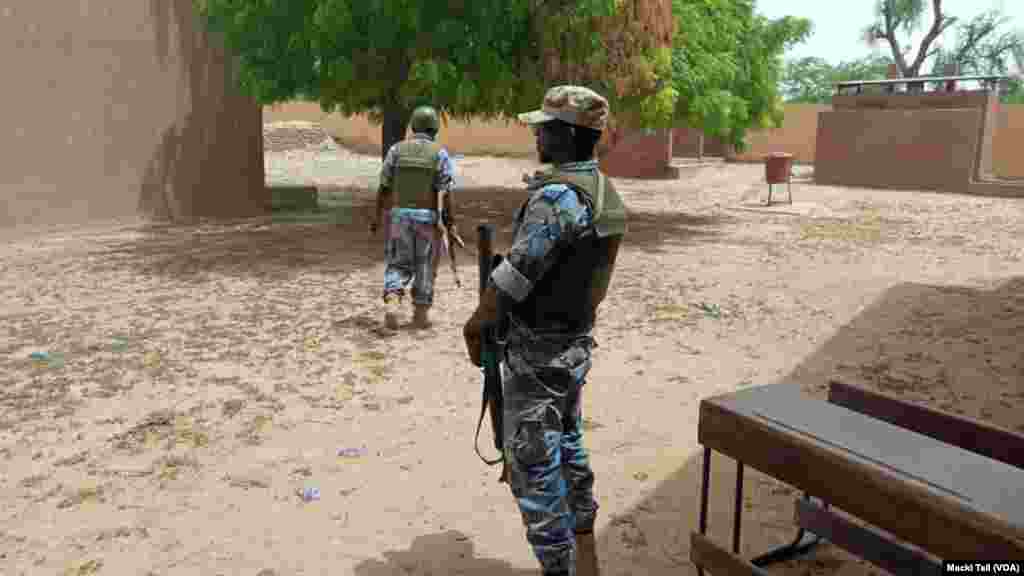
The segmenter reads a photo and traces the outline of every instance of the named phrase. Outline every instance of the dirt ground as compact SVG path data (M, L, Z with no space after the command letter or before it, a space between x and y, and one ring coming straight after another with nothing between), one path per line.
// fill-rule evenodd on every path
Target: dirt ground
M434 327L425 332L380 333L377 301L383 277L382 239L367 237L370 192L357 189L347 217L318 225L265 220L183 227L130 223L19 238L0 248L0 574L402 575L481 574L504 576L538 574L513 499L471 449L480 393L480 374L465 358L460 328L476 304L474 256L459 253L463 287L457 290L447 267L439 271ZM1024 431L1024 358L1018 345L1024 326L1024 201L935 194L831 188L796 182L791 206L756 208L766 191L760 166L725 165L689 170L677 182L618 182L633 214L609 297L600 312L595 365L583 402L600 503L599 550L607 576L695 574L688 560L688 534L696 525L699 467L696 427L699 399L752 385L794 381L820 397L829 377L881 389ZM471 242L481 221L499 223L501 250L509 241L512 214L524 195L515 184L534 164L524 161L467 158L460 166L472 188L458 191L463 236ZM743 553L753 554L792 538L792 489L756 474L747 483ZM858 575L874 572L828 546L777 573ZM711 535L725 543L731 530L731 467L715 461Z

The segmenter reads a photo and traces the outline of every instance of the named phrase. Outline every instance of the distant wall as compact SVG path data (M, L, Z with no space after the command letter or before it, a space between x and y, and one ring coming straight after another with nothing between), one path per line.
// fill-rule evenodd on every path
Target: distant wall
M740 153L733 155L732 159L740 161L762 161L765 156L771 153L780 152L792 154L796 162L814 164L818 116L820 112L830 110L830 106L810 104L792 104L785 106L784 112L785 116L782 126L778 128L750 131L747 138L747 149Z
M516 123L500 120L463 122L452 120L442 127L438 140L456 154L476 155L480 154L521 156L536 155L535 139L529 129ZM264 122L306 121L319 123L338 141L348 147L369 154L381 154L381 126L373 123L364 115L348 117L336 113L328 114L323 112L318 104L306 102L289 102L264 108L263 116Z
M817 113L832 110L832 106L792 104L785 107L785 119L782 128L753 132L748 139L749 149L734 158L743 161L762 161L765 155L777 151L792 153L797 161L811 164L815 163L815 151L817 135ZM995 176L1003 178L1024 178L1024 110L1024 105L1000 105L993 119L990 161L991 171Z
M992 170L997 176L1005 178L1024 178L1024 105L1001 105L996 121L992 142Z
M993 162L993 137L998 128L1000 107L996 94L986 90L964 90L953 92L937 92L914 94L847 95L833 97L834 110L822 112L819 116L815 170L815 180L822 183L890 188L928 189L956 192L968 192L973 182L999 176ZM1001 193L1024 194L1024 187L1017 186ZM1005 136L1020 136L1006 130Z
M230 60L216 40L199 31L190 0L141 0L134 2L6 2L0 9L0 68L5 71L4 99L0 111L0 158L0 228L56 225L147 214L158 217L241 216L261 212L269 199L264 190L260 107L238 92L230 76Z
M814 163L819 112L832 110L831 106L807 104L785 105L785 119L781 128L753 131L748 135L748 150L731 158L741 161L762 161L767 154L780 151L794 154L797 162ZM535 154L532 136L526 128L513 123L480 121L467 124L452 121L442 132L441 138L459 153L470 155L481 154L502 154L528 156ZM325 115L316 104L289 103L264 110L265 121L301 120L322 122L335 137L346 144L374 154L379 153L380 128L372 125L363 117L345 118L338 115ZM995 117L991 159L993 174L1005 178L1024 178L1024 128L1024 105L1001 105ZM680 127L673 132L673 156L696 156L696 132ZM658 156L651 148L664 145L664 139L637 133L626 142L644 156ZM705 138L705 154L710 156L725 155L724 146L715 138Z
M698 157L701 147L700 137L701 131L693 128L684 127L673 129L673 157ZM720 138L705 135L703 145L703 156L722 157L727 155L727 148Z
M912 110L867 110L840 109L821 113L814 181L824 184L870 187L965 191L975 164L982 113L980 109Z
M643 179L657 179L678 177L678 170L670 166L672 152L668 148L669 135L663 131L629 131L616 136L613 146L602 154L601 162L602 170L608 175L613 177Z

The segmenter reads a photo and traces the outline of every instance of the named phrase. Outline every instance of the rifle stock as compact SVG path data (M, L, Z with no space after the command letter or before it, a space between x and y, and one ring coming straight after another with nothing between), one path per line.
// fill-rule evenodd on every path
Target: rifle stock
M503 454L503 396L500 366L502 352L500 344L501 321L503 314L499 298L498 322L486 325L482 334L481 351L481 361L484 375L483 398L480 417L478 423L476 449L478 456L489 465L505 462L503 456L493 460L489 460L483 457L478 448L478 438L485 411L489 412L495 449ZM501 260L500 255L495 255L493 249L494 225L484 224L478 227L479 284L479 294L482 299L486 289L491 271ZM503 469L500 480L505 482L507 469Z

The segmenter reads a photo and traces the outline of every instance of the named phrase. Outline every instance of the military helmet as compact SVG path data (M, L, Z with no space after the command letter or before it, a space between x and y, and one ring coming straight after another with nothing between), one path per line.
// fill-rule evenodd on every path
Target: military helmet
M420 106L413 111L410 120L411 129L415 133L438 132L440 125L439 118L436 110L430 106Z

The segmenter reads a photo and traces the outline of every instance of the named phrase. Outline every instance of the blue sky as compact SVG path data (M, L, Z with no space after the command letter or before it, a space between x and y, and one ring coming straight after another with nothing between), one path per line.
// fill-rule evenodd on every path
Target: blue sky
M862 41L862 30L873 21L874 0L847 0L843 2L836 0L757 0L758 11L771 19L788 15L799 16L811 19L814 24L814 32L806 42L792 49L786 56L797 58L808 56L819 56L834 64L844 60L852 60L871 54L872 50ZM1024 28L1024 0L943 0L943 12L965 20L989 9L996 8L1001 9L1005 15L1013 19L1009 26L1019 29ZM926 22L921 31L911 37L916 43L924 34L927 28ZM950 44L955 41L955 34L950 32L943 39ZM888 47L880 47L875 50L881 52ZM926 19L932 18L930 8Z

